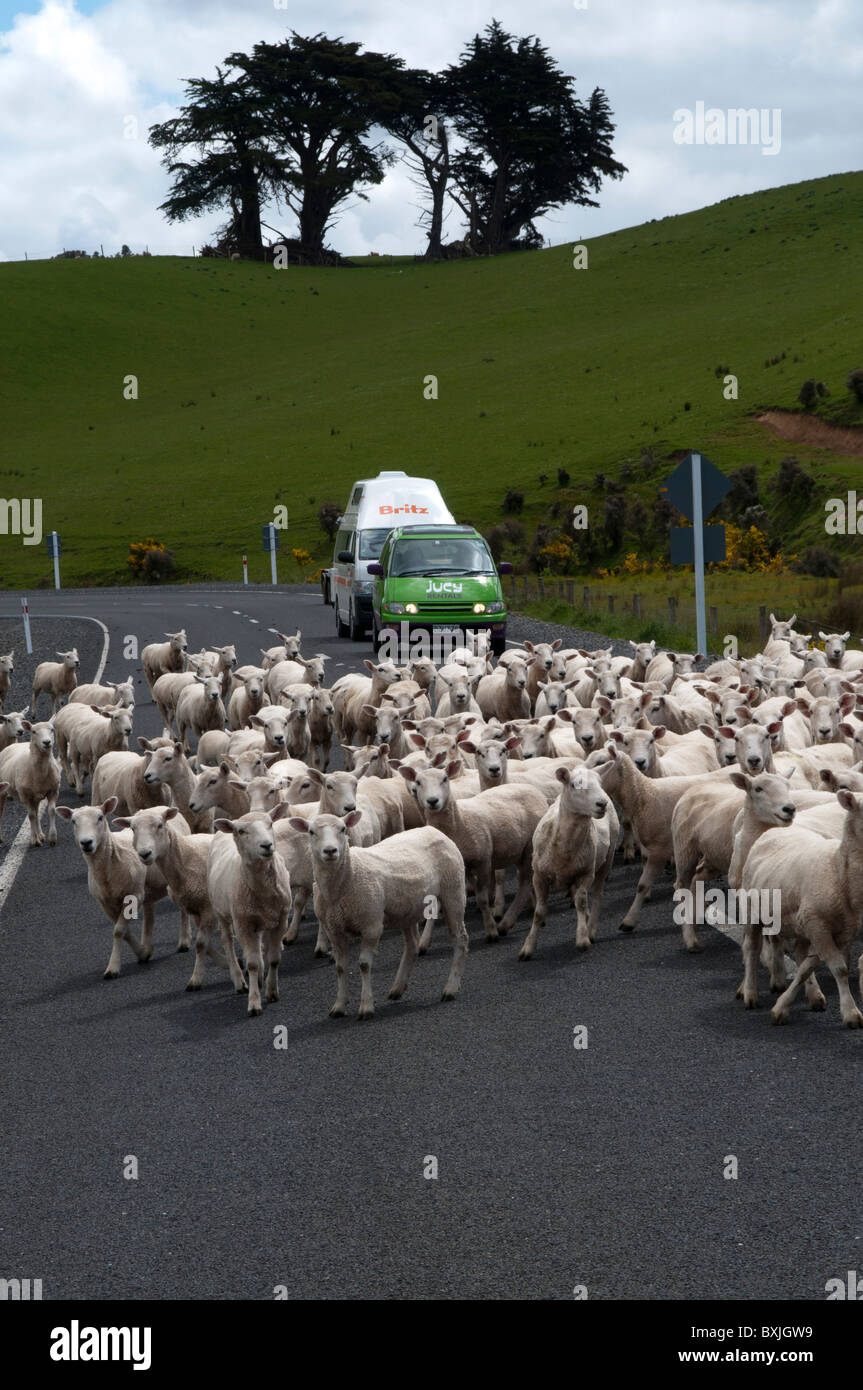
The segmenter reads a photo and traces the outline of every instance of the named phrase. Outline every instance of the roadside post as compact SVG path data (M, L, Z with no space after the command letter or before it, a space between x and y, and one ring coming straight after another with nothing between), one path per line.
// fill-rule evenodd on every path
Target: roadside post
M243 570L243 579L244 585L248 585L248 568L247 555L243 554L242 558Z
M694 564L697 641L697 651L706 654L707 639L705 613L704 564L721 562L727 557L724 525L705 525L705 519L719 504L731 489L732 482L697 451L690 451L660 490L674 507L693 522L692 527L670 527L671 561L673 565Z
M262 527L263 550L270 552L271 560L271 575L273 586L278 584L276 555L279 544L278 527L271 521Z
M25 634L25 638L26 650L28 654L32 654L32 643L29 613L29 602L26 597L22 597L21 602Z
M55 530L46 535L46 548L48 555L53 558L54 569L55 589L59 590L61 588L59 568L59 556L61 552L61 539L59 535Z

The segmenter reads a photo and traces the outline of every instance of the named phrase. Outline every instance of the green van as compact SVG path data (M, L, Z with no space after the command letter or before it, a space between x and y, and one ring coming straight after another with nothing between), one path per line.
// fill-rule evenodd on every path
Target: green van
M448 645L455 646L468 641L467 632L488 631L493 652L499 656L505 648L507 612L499 575L511 572L512 566L507 561L496 567L484 537L470 525L401 525L390 531L377 561L368 565L368 573L375 576L372 610L373 641L378 651L385 639L402 644L404 638L422 630L432 639L446 636Z

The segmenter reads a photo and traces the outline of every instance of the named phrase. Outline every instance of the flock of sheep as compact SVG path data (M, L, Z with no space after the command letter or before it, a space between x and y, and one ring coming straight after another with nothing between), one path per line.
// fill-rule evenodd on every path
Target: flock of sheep
M267 1001L277 1000L281 948L295 940L310 897L318 923L315 954L333 954L338 981L332 1016L347 1012L349 944L360 941L361 1019L373 1015L372 962L384 928L401 930L405 946L389 998L400 998L440 916L452 941L452 961L443 999L457 995L467 958L466 894L472 891L488 941L505 935L530 908L533 917L518 959L534 955L552 892L567 893L576 911L575 947L587 951L596 935L604 888L619 846L625 862L643 858L635 897L619 926L631 932L655 879L673 862L685 947L700 950L693 907L698 885L724 876L743 904L774 893L782 911L768 934L753 906L743 936L744 977L737 994L749 1008L758 1005L758 960L768 968L780 1024L802 985L811 1009L825 1006L813 971L823 962L837 981L843 1024L863 1027L849 984L849 951L863 916L863 750L863 652L845 649L848 635L822 634L823 650L771 614L772 638L756 658L718 661L699 674L698 656L656 651L654 643L634 643L631 658L528 642L492 663L480 640L457 650L440 669L427 657L401 668L386 660L325 686L325 656L303 657L300 631L262 653L261 665L238 666L233 645L191 653L183 630L143 649L142 667L165 731L129 752L134 713L133 681L78 686L76 650L38 665L30 707L0 719L0 830L7 796L25 804L33 847L43 844L42 807L48 806L48 845L57 843L55 814L70 822L87 868L89 890L113 925L113 945L105 977L119 975L124 941L140 962L152 955L154 904L169 895L180 911L178 950L196 949L189 990L201 989L206 956L226 970L253 1015L261 1014L265 957ZM83 797L90 778L92 803L74 810L56 804L62 778ZM9 689L12 655L0 658L0 709ZM334 738L343 749L349 771L329 771ZM38 700L51 701L51 719L37 721ZM516 871L515 895L506 903L508 869ZM786 978L786 949L797 959L792 980Z

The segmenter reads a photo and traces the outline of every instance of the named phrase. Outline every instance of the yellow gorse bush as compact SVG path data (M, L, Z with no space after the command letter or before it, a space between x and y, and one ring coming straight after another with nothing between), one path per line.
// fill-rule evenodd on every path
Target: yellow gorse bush
M164 543L158 541L151 537L147 537L143 542L130 543L129 554L125 563L137 573L143 573L146 562L147 556L152 550L165 551L167 548Z

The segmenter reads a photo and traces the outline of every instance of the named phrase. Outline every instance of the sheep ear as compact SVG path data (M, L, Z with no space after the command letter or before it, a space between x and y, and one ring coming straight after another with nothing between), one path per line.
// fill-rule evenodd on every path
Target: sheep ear
M830 790L835 791L838 789L836 776L833 770L822 768L820 771L820 780Z
M781 719L780 721L774 721L766 726L768 733L772 735L778 733L782 727Z
M423 735L415 732L411 736L411 741L419 748L425 749L427 741Z
M842 638L843 641L847 641L850 637L850 631L846 631Z
M706 724L700 724L698 727L698 731L702 733L706 737L712 738L717 730Z
M851 812L859 810L859 804L855 795L847 789L842 788L837 794L837 799L840 805L847 811Z
M247 790L247 783L239 778L231 778L228 782L228 786L243 790Z
M622 744L624 741L624 734L619 730L610 730L608 736L608 738L616 743Z
M258 728L264 728L264 723L257 714L253 714L250 718L250 723Z
M448 763L446 769L447 775L450 777L454 777L462 770L462 763L456 759Z
M356 809L343 818L343 823L348 830L358 823L362 815L362 809Z
M733 740L736 737L734 729L728 726L720 726L718 731L722 736Z
M566 722L573 722L573 715L569 707L564 707L558 711L557 717L564 720Z
M556 726L556 719L554 715L550 715L545 722L544 727L546 732L551 732Z
M854 726L844 721L839 724L839 730L848 737L853 738L855 733ZM26 724L25 727L29 727Z
M235 769L226 759L222 759L218 766L221 773L225 776L229 776Z
M269 814L270 822L272 823L280 819L289 813L291 808L287 802L282 802L272 809Z
M288 823L291 827L298 831L310 833L310 822L305 818L297 816L291 816Z
M71 820L73 813L72 808L62 805L58 805L56 808L56 814L65 820Z
M568 768L564 766L556 768L554 776L563 784L568 784L570 781L570 773Z
M374 664L370 659L366 658L363 663L366 669L372 672L377 669Z
M403 778L408 782L412 782L416 781L416 772L412 765L404 765L396 760L390 760L390 766L398 764L398 771Z
M748 779L741 771L737 770L730 774L729 781L738 788L745 791L750 784Z
M515 735L505 740L504 746L508 751L518 746L521 742L520 736Z
M213 821L213 829L226 833L231 833L233 829L233 821L226 818L218 818Z
M828 635L829 634L826 634L822 631L819 631L819 638L825 641Z
M102 804L101 809L104 815L110 815L116 808L119 803L117 796L111 796Z
M665 726L661 725L653 726L652 735L653 740L660 739L664 737L667 731Z
M164 817L165 821L173 819L180 814L179 809L175 806L171 806L166 808Z
M129 817L121 816L114 818L113 825L113 829L125 829L130 828L131 820Z
M151 741L142 736L139 736L137 741L140 748L143 750L151 751Z

